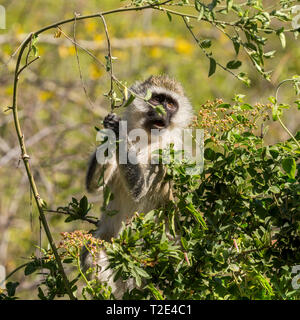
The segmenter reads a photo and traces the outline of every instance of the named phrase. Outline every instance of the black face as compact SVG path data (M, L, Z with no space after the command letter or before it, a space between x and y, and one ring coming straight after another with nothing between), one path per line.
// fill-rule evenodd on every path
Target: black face
M151 106L149 104L149 110L147 113L147 118L145 122L145 127L149 129L164 129L168 127L170 123L172 116L177 112L178 108L178 104L171 96L164 94L152 93L151 99L149 101L150 104L155 106L162 105L165 111L165 115L160 113Z

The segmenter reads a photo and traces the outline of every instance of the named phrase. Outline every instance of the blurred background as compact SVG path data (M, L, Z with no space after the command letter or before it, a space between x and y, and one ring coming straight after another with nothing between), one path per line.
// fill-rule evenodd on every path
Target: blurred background
M103 95L109 91L110 80L105 71L89 56L78 48L85 94L80 77L73 44L62 35L58 38L53 37L57 30L53 29L41 35L37 43L40 59L23 72L19 86L19 113L32 168L41 196L48 204L51 209L67 205L73 196L79 199L86 193L84 183L87 162L96 145L96 132L94 128L109 111L111 105ZM135 80L144 79L153 74L166 73L181 81L195 109L199 109L205 101L220 98L229 103L237 93L246 95L245 103L267 103L270 95L274 96L276 87L281 81L300 73L300 43L292 35L288 35L286 49L282 48L278 37L270 38L266 51L276 50L276 58L266 61L266 70L273 70L271 82L267 82L256 72L247 58L242 55L238 58L243 61L242 71L248 72L252 83L250 89L219 67L213 76L208 78L209 61L197 46L180 18L174 16L171 23L165 13L146 10L141 12L119 13L105 17L112 43L112 55L118 59L114 61L114 74L130 86ZM63 0L59 1L41 0L22 1L16 0L1 0L0 4L6 8L6 29L0 31L0 95L1 99L0 138L0 264L5 266L7 274L26 261L33 252L37 252L37 246L47 246L45 235L41 234L37 210L32 198L23 164L19 160L20 152L11 112L5 110L12 103L13 75L17 55L11 57L28 33L63 19L72 18L75 12L84 15L117 8L127 4L118 0ZM77 21L76 40L102 61L107 53L105 33L100 18ZM197 36L212 40L212 49L215 59L224 64L236 58L232 44L225 36L205 22L201 22L193 29ZM89 230L92 226L82 222L64 223L65 218L49 212L47 217L55 240L59 242L60 232L78 229ZM25 278L21 269L11 279L21 283L17 293L20 298L36 299L36 287L40 279L33 276ZM269 144L287 139L287 135L277 124L271 122L265 141ZM300 128L295 106L284 113L284 122L293 133ZM280 102L291 103L296 100L293 89L286 84L280 91ZM92 215L99 216L100 196L88 195L89 201L94 204ZM73 37L73 24L63 25L63 32ZM274 1L263 1L272 5Z

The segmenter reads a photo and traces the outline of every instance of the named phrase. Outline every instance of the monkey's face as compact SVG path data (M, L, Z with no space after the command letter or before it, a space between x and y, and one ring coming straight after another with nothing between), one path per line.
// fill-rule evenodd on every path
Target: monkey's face
M159 130L168 128L171 122L173 117L178 110L178 104L173 97L165 93L161 93L153 92L150 101L149 99L149 104L144 123L144 126L147 131L151 131L151 129L159 129ZM162 106L163 110L158 109L157 111L154 106Z
M128 130L139 128L146 130L150 134L152 129L155 129L164 132L168 135L176 134L177 131L187 127L191 122L193 113L191 104L181 90L170 90L170 82L173 86L173 82L169 78L163 77L156 77L155 84L149 80L142 82L136 82L130 89L137 94L137 96L129 107L128 106L123 115L122 119L127 121L128 126ZM150 90L152 94L150 100L146 101L138 97L145 97L149 90ZM157 106L161 106L161 108L154 108ZM162 85L157 85L158 83Z

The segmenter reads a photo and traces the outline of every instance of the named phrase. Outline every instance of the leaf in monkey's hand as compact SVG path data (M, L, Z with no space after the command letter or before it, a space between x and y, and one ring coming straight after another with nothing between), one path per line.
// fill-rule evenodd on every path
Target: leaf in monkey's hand
M166 112L163 106L161 105L157 105L156 107L155 105L155 109L157 113L164 115L166 114Z

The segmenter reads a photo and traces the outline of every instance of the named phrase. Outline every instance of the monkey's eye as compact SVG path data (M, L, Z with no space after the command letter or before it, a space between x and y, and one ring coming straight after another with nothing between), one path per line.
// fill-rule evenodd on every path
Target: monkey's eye
M149 102L154 105L158 105L162 103L163 101L164 100L162 95L156 94L152 94L152 96Z
M176 107L175 103L171 102L172 101L167 101L166 103L166 107L171 110L177 109L176 108Z

